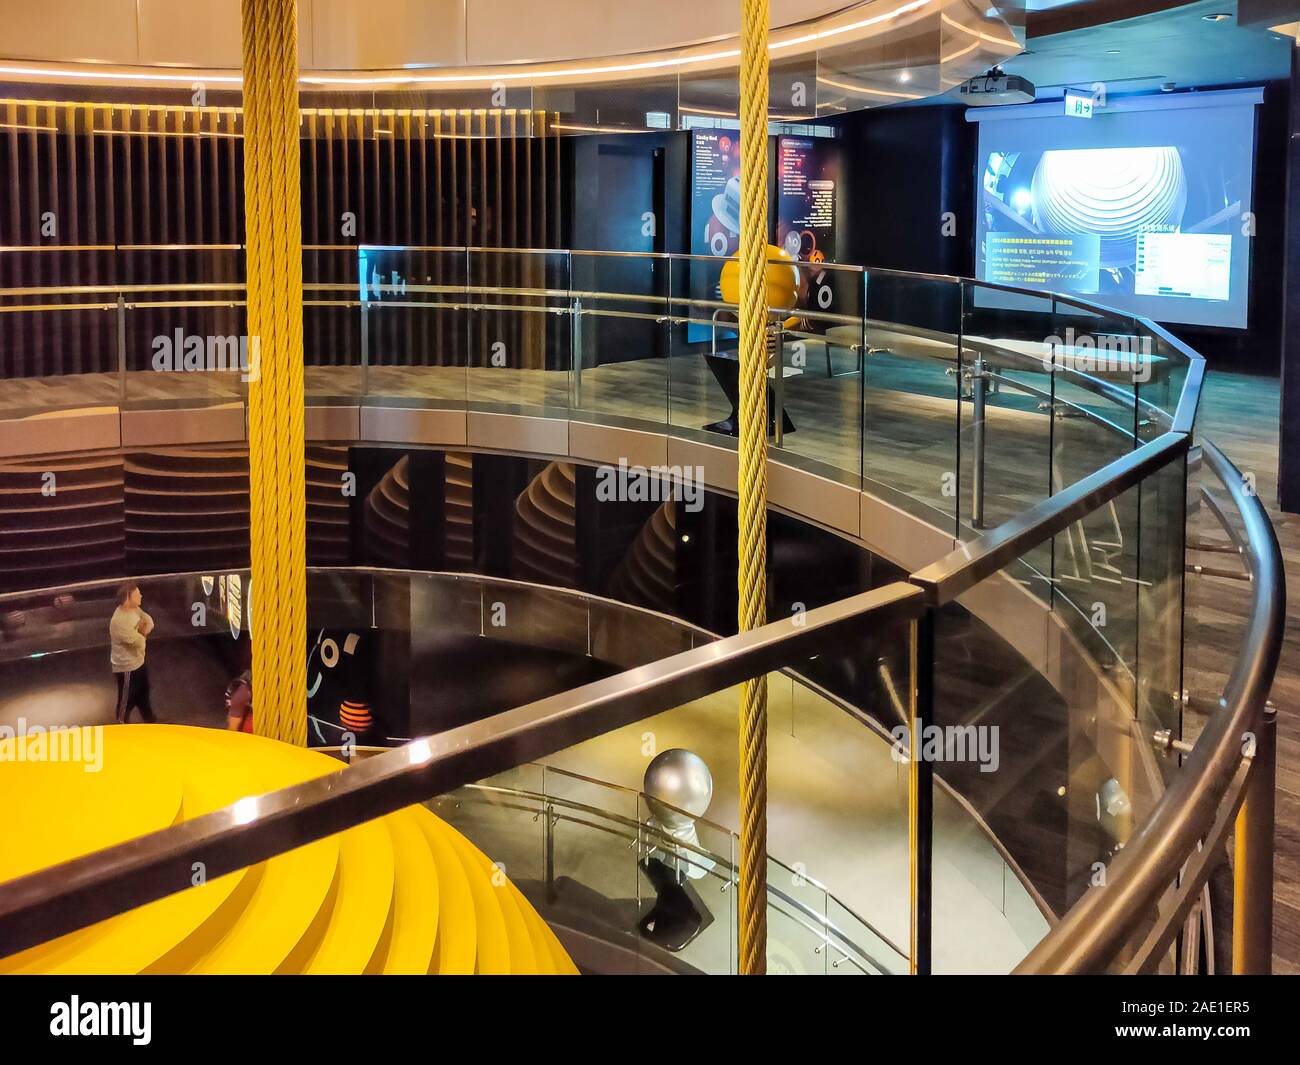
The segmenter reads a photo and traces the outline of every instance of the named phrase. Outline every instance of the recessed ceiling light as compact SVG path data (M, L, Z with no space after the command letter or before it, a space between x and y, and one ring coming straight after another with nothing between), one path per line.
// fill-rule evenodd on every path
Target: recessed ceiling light
M904 70L899 75L897 80L901 83L908 83L912 79L909 71Z
M1202 16L1204 21L1215 22L1221 22L1230 20L1232 16L1228 13L1213 13Z
M1116 55L1121 54L1120 49L1108 49L1105 54L1110 55Z

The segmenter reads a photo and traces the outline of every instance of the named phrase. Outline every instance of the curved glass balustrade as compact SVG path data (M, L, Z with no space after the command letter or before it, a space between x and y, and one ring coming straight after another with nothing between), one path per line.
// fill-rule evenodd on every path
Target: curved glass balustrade
M1091 954L1070 958L1053 932L1030 954L1030 968L1157 968L1198 874L1167 889L1191 833L1211 830L1183 800L1195 789L1234 812L1245 791L1226 738L1240 724L1257 727L1277 656L1280 572L1269 524L1226 462L1213 471L1240 515L1256 584L1239 667L1224 691L1225 713L1202 738L1213 758L1181 769L1163 754L1182 733L1183 557L1189 446L1203 362L1154 324L1072 299L948 278L824 266L805 276L798 306L771 315L772 459L880 497L964 543L951 555L899 582L705 647L694 647L425 740L344 773L372 810L483 779L512 766L615 734L683 704L725 695L739 679L829 656L851 657L860 626L912 650L913 676L894 679L902 718L918 730L997 740L996 760L910 752L905 793L934 795L934 780L944 781L1014 855L1048 908L1074 929L1085 911L1099 930ZM734 310L716 297L720 260L590 253L368 248L330 251L336 273L308 275L308 386L313 402L367 408L422 406L651 430L709 457L731 448L729 386L734 374ZM907 848L920 864L910 892L908 964L918 971L962 968L948 952L969 932L969 918L944 885L945 870L970 866L932 818L911 819ZM238 282L224 279L173 292L174 300L129 298L111 283L81 291L3 290L6 316L81 315L101 326L141 313L240 313ZM177 386L119 338L117 365L56 375L69 403L202 405L239 400L238 376L198 375L224 385L210 394ZM87 858L103 881L146 892L167 891L119 853ZM26 936L39 935L45 910L34 881L24 898L10 893L0 921L29 919ZM994 630L1014 654L986 656L970 641L972 618ZM309 784L272 802L314 802ZM1101 882L1138 886L1106 895L1092 887ZM1174 851L1154 849L1153 838L1179 841ZM194 292L230 297L219 309ZM902 888L906 868L884 873ZM230 830L216 820L197 834ZM45 324L27 334L49 341ZM1040 678L1051 691L1027 693Z
M1170 429L1183 397L1194 413L1197 388L1182 388L1199 359L1155 324L1080 300L962 279L823 264L801 264L797 305L770 313L772 417L771 457L878 497L957 539L970 540ZM326 405L413 406L512 414L641 429L716 448L733 449L737 309L718 296L722 259L697 256L542 250L333 246L306 248L304 320L308 402ZM238 356L243 327L242 249L235 247L119 248L0 251L5 283L44 276L38 265L90 283L55 287L25 284L0 289L0 319L17 335L15 361L31 374L6 390L11 414L100 405L140 408L212 406L241 402L256 355L225 372L206 368ZM1137 676L1140 645L1177 642L1172 617L1148 592L1181 552L1179 478L1171 474L1160 491L1131 492L1024 557L1007 573L1048 603L1140 699L1154 681ZM726 463L713 453L678 449L673 462ZM1168 707L1145 706L1142 713L1161 719ZM202 348L187 365L186 344Z

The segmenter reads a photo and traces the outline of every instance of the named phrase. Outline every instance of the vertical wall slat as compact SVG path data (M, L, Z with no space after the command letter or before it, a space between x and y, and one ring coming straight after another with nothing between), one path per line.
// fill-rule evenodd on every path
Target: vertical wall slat
M62 114L57 124L62 124L64 136L61 150L66 156L67 189L64 197L66 218L60 218L60 242L76 245L81 243L80 215L82 182L77 135L77 120L79 108L74 105L69 105L62 109ZM85 364L83 326L87 322L83 312L73 311L65 316L64 335L67 339L68 353L68 366L73 373L83 373L88 368ZM77 277L80 254L74 251L60 256L60 277Z
M445 247L443 217L443 157L442 112L438 111L433 114L433 219L434 233L432 243L438 247ZM453 364L448 355L448 348L443 345L448 331L445 320L448 316L441 310L435 313L435 343L439 364ZM435 283L441 286L444 282L444 254L435 254ZM439 296L439 302L444 302L446 298Z

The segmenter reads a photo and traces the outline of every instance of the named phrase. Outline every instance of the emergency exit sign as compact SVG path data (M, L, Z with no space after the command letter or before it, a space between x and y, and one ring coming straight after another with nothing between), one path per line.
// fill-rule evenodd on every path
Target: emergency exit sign
M1064 95L1065 115L1071 117L1090 119L1093 115L1094 107L1094 100L1091 93L1084 93L1073 90L1066 90Z

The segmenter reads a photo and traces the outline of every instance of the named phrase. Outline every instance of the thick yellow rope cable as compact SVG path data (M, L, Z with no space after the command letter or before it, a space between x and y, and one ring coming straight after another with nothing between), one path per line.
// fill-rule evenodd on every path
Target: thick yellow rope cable
M767 389L766 305L768 68L767 42L769 19L768 0L742 0L740 95L741 198L742 202L739 254L741 281L739 371L740 379L738 481L738 628L743 632L766 623ZM767 676L762 675L742 684L739 715L740 772L739 973L758 976L766 972L767 904L766 861Z
M255 697L254 729L259 734L303 746L306 742L305 477L299 127L296 0L242 0L244 95L244 192L246 219L247 319L250 353L258 343L259 362L249 382L251 594L258 615L251 619Z

